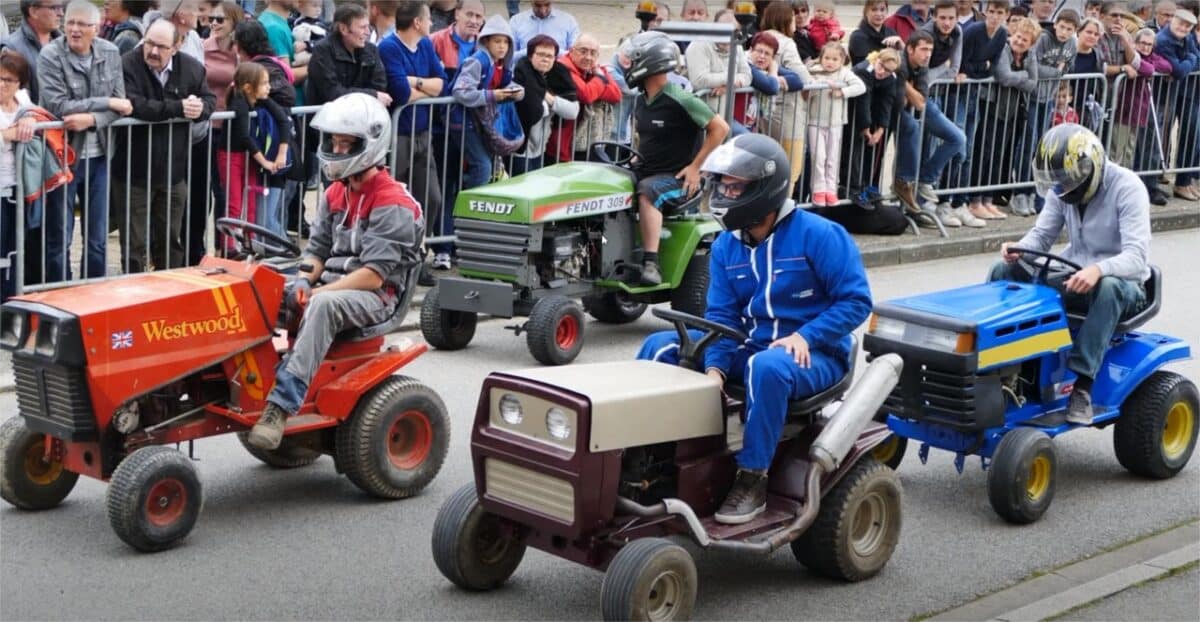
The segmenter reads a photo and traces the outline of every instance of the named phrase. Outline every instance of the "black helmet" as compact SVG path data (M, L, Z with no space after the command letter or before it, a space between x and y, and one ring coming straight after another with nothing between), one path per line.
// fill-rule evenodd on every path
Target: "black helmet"
M680 66L678 45L663 33L652 31L637 34L621 48L621 53L630 59L631 64L625 75L626 82L632 87L638 88L646 77L675 71Z
M1106 160L1105 148L1099 138L1092 132L1081 125L1066 123L1051 128L1042 137L1033 159L1033 173L1038 193L1044 196L1052 193L1061 200L1070 204L1088 203L1100 185Z
M741 230L761 223L768 215L781 209L788 197L790 186L790 167L786 154L774 139L760 134L743 134L720 146L711 153L702 166L702 171L713 178L713 191L709 201L709 210L725 230ZM730 196L726 194L720 181L720 176L731 176L746 180L746 185L740 194Z

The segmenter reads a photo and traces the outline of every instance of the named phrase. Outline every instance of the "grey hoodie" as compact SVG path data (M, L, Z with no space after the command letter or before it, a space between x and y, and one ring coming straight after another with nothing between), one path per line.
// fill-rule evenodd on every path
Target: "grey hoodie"
M524 88L511 81L514 53L513 45L514 39L507 20L499 15L493 15L487 21L480 32L475 54L465 60L459 70L452 87L452 95L456 102L467 108L475 108L495 103L494 92L488 85L490 76L482 76L482 65L476 56L481 53L488 54L484 41L487 36L502 35L508 38L510 45L506 55L500 62L509 78L500 88L511 86L519 90L519 95L514 99L520 101L524 96Z

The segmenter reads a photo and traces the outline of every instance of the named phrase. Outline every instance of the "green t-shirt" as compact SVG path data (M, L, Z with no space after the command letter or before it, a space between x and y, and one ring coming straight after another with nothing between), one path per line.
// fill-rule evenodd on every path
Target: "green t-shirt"
M286 57L289 62L294 61L294 38L291 29L288 25L286 19L270 11L263 11L258 17L260 24L264 27L272 48L278 57ZM303 90L300 85L296 85L296 106L304 105Z
M643 177L656 174L675 174L691 163L699 147L701 134L715 114L702 100L673 83L669 83L651 100L647 101L644 94L639 96L635 108L635 125L638 136L638 149L645 159L639 173Z

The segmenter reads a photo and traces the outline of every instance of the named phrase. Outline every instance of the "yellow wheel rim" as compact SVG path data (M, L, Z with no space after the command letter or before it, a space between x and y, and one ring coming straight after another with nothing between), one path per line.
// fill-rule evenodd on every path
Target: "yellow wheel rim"
M875 459L882 463L886 463L895 456L899 443L899 438L893 433L882 443L878 445L873 449L872 454Z
M1162 451L1168 459L1175 459L1181 456L1189 446L1195 424L1195 417L1190 404L1185 401L1179 401L1173 405L1167 415L1162 433Z
M24 469L29 480L38 485L45 486L54 483L59 477L63 470L62 462L55 460L49 460L45 459L44 437L38 435L37 441L29 444L24 454Z
M1026 491L1028 498L1032 501L1037 501L1044 495L1049 487L1052 475L1052 469L1050 461L1045 455L1038 455L1033 460L1030 466L1029 474L1026 484Z

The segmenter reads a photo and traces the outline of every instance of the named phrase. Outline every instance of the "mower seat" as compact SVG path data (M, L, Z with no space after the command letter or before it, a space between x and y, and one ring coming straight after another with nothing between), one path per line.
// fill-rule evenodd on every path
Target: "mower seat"
M813 395L796 400L789 400L785 417L789 420L798 419L806 419L818 412L826 405L841 398L849 389L853 383L855 367L859 348L857 338L852 334L848 369L845 375L830 387ZM746 397L746 390L743 384L737 383L726 383L725 392L730 398L745 402Z
M1157 315L1161 307L1162 301L1162 274L1158 266L1150 265L1151 277L1143 283L1146 299L1144 306L1132 316L1120 321L1114 329L1114 334L1118 335L1132 332ZM1087 314L1068 313L1068 320L1073 327L1077 327L1085 318Z
M384 321L373 325L348 329L337 334L334 341L347 342L363 341L388 334L398 329L406 316L417 286L417 281L423 264L419 262L410 268L406 276L403 294L395 306L391 315Z

